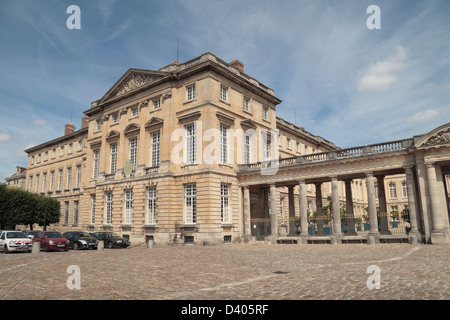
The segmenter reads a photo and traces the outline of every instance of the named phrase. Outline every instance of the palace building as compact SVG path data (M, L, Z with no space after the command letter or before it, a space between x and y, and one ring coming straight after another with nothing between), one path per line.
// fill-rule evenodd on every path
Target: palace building
M438 230L437 242L448 242L448 199L441 176L446 177L450 155L445 144L435 168L437 194L420 194L420 185L429 183L411 170L419 170L411 153L414 141L400 142L400 147L371 146L358 150L341 149L329 141L276 116L276 108L281 102L270 88L245 73L243 63L237 60L227 63L209 52L184 63L174 62L157 70L129 69L99 100L92 102L82 121L81 129L76 130L74 124L67 124L63 136L25 150L28 154L25 188L33 192L46 194L59 200L61 204L61 220L53 227L58 230L113 231L135 242L152 240L156 243L209 243L294 240L301 244L315 239L340 243L351 238L377 242L394 237L394 222L402 220L401 214L396 221L391 212L407 210L409 231L401 234L409 240L430 242L432 232ZM361 164L372 161L386 164L379 167ZM404 162L389 167L389 158ZM428 146L421 154L422 160L427 158ZM365 231L363 217L371 228ZM446 212L435 213L436 207ZM414 208L414 222L410 220ZM377 209L386 215L377 215Z

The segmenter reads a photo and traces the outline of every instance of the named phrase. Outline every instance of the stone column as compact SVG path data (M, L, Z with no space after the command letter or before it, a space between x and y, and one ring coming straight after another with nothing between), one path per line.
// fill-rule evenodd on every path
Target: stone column
M431 207L432 224L431 241L432 243L445 244L449 243L448 228L445 224L443 215L448 213L447 212L446 208L441 205L445 199L440 199L441 192L440 192L438 183L437 182L437 171L434 163L426 163L427 176L429 193L430 193Z
M379 218L379 222L381 226L380 234L383 235L391 235L391 233L388 228L388 217L386 199L386 195L384 181L384 175L377 175L376 177L378 185L378 189L379 211L380 211Z
M278 236L278 232L277 211L277 204L276 189L276 185L271 183L270 188L270 213L271 233L271 237L276 237Z
M250 208L250 195L249 186L244 186L243 188L244 198L243 202L244 220L244 242L249 242L251 239L251 230L250 215L251 217Z
M355 230L354 214L353 201L352 191L351 184L352 180L351 179L349 180L345 180L346 203L346 209L347 225L348 229L345 234L345 235L352 236L356 236L357 234Z
M428 179L427 178L426 169L425 165L423 161L416 161L416 166L417 182L419 194L418 198L419 198L418 204L420 204L420 216L422 228L421 232L423 236L426 244L431 242L431 232L432 228L431 223L431 206L429 194L429 190L427 184Z
M377 218L376 205L375 193L374 182L374 177L372 172L365 173L366 177L367 190L368 206L369 224L370 222L369 240L368 238L369 243L374 244L379 243L379 235Z
M300 217L301 235L300 233L301 240L297 242L306 244L307 242L307 237L309 236L308 231L307 209L307 205L306 188L305 180L299 180L299 213Z
M288 186L289 215L289 236L297 236L295 222L295 213L294 194L294 186Z
M336 177L332 177L331 181L332 197L333 224L332 239L332 243L336 244L338 243L342 243L341 221L340 214L340 204L339 197L338 180Z
M405 169L407 188L408 199L409 217L410 225L411 229L409 235L410 243L414 244L421 241L420 233L419 233L418 229L417 212L415 199L416 197L416 190L413 172L411 167L406 167Z
M322 198L322 194L321 187L322 183L315 183L316 195L316 219L317 231L316 235L319 236L324 236L325 234L324 230L323 211Z

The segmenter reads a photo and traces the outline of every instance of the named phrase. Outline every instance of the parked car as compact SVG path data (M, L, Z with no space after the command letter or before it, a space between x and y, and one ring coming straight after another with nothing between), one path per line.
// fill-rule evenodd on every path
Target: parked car
M70 244L70 245L74 250L83 249L97 249L97 239L88 233L87 232L77 231L71 231L69 232L65 232L63 235L69 240Z
M104 242L104 246L107 248L125 248L129 246L130 246L130 242L125 238L118 236L116 233L112 232L95 232L91 234L98 240L103 240Z
M58 250L58 249L66 251L70 248L70 241L66 238L59 232L51 231L39 231L33 239L33 242L40 242L40 248L45 251L52 250Z
M25 233L28 237L29 239L33 239L35 235L40 231L37 230L26 230L21 232Z
M27 235L20 231L5 231L5 230L0 233L0 250L2 250L6 253L14 251L22 251L31 252L32 246L32 240L27 237Z

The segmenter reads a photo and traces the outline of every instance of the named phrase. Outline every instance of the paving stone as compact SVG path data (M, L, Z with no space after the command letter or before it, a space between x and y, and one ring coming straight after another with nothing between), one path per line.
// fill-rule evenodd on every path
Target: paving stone
M230 300L286 300L319 299L357 300L364 299L450 299L450 274L449 247L434 245L382 244L373 246L354 244L335 246L325 244L312 246L249 244L226 244L211 246L182 245L178 246L155 246L150 249L140 246L124 249L107 249L100 251L47 252L36 255L17 253L0 255L0 300L23 299L97 299ZM71 274L66 272L69 265L78 265L81 273L81 289L68 289L66 282ZM380 278L381 289L369 289L366 283L371 274L366 273L370 265L376 265L381 269Z

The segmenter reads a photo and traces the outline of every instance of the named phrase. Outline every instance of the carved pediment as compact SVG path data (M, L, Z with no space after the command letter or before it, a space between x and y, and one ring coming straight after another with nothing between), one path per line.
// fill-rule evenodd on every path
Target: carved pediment
M127 126L124 131L124 135L128 137L131 136L139 134L140 130L140 126L137 124L134 123Z
M105 95L100 101L103 102L125 94L148 84L157 81L163 77L168 73L157 71L137 69L129 69L116 83Z
M446 144L450 144L450 124L446 124L432 131L428 134L423 136L418 142L417 145L416 143L417 148L425 147L429 147L441 145Z
M426 142L421 145L423 146L432 146L441 144L445 144L450 142L450 127L448 130L442 131L435 135L429 138Z
M111 131L107 134L105 138L106 138L106 141L111 142L119 139L120 137L120 133L114 130Z
M163 125L163 119L158 118L156 117L152 117L145 125L145 129L151 131L155 131L161 129Z
M242 129L246 130L251 129L256 129L257 127L256 123L250 119L247 119L240 122Z

